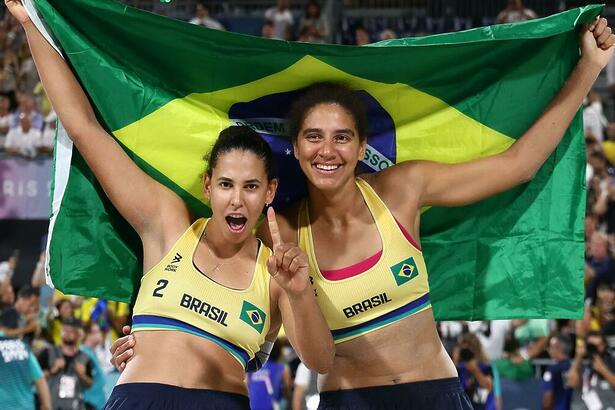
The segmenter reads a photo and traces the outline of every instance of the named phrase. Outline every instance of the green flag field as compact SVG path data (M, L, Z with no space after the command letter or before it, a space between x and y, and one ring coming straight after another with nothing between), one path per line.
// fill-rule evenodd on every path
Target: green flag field
M181 196L197 217L211 213L201 193L201 178L205 165L203 158L220 131L231 124L246 124L257 130L271 144L277 160L280 188L274 206L279 209L305 194L305 182L293 156L285 115L299 90L317 81L342 82L360 93L367 106L370 124L367 155L359 166L361 172L373 172L406 160L425 159L455 163L498 153L508 148L532 124L554 97L579 59L578 28L601 12L601 6L588 6L533 21L479 28L463 32L388 41L360 47L278 41L212 30L138 10L110 0L33 0L38 11L93 104L99 120L143 170ZM585 152L581 114L576 115L561 144L530 183L472 205L458 208L429 208L423 210L421 240L429 272L432 302L437 319L580 318L583 311L583 225L585 210ZM56 153L48 255L49 271L54 285L63 292L129 302L134 301L142 273L141 246L138 236L113 207L78 152L59 131Z

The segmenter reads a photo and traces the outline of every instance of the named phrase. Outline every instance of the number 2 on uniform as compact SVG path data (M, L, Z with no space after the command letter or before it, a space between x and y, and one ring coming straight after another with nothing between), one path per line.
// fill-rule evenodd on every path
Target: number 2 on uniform
M153 296L156 297L163 297L163 295L161 291L168 285L169 281L165 279L160 279L157 283L158 287L155 288L153 292Z

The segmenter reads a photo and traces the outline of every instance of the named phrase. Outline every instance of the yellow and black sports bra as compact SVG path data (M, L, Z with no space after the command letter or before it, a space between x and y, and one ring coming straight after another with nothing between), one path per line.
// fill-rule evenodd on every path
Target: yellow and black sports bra
M427 271L422 253L368 183L358 177L356 183L372 215L381 238L382 251L370 259L374 259L372 264L367 260L347 269L337 270L337 280L333 280L331 275L324 274L319 268L315 255L312 235L310 225L307 199L302 202L299 212L299 246L307 253L309 260L310 277L316 294L316 299L331 330L335 343L344 342L383 327L431 307ZM351 274L344 272L363 265L363 272ZM364 269L366 263L371 266Z
M259 241L259 250L250 286L244 290L231 289L214 281L200 272L193 263L193 255L209 219L199 219L184 233L165 257L155 266L143 276L136 303L133 310L132 332L148 330L170 330L181 331L205 338L221 346L245 367L248 361L252 359L259 350L269 330L270 322L270 276L265 265L271 251Z

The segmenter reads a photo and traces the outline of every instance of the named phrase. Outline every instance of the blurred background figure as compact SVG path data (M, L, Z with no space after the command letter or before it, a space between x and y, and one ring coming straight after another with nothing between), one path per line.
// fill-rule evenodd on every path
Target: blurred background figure
M355 36L355 44L359 46L365 45L371 43L371 37L369 31L364 27L360 25L360 26L356 27L354 32Z
M499 395L499 381L496 371L492 367L482 348L480 341L476 335L472 333L466 333L460 337L453 353L453 360L456 365L461 383L465 390L475 410L495 410L498 408L496 402Z
M192 24L204 26L211 29L221 30L225 30L224 26L218 21L210 16L208 6L203 2L200 1L196 3L195 15L189 22Z
M318 408L319 400L317 385L317 374L311 371L302 363L300 363L297 369L294 381L294 389L292 397L292 410L314 410Z
M320 43L330 42L330 30L327 20L321 14L321 7L319 2L315 0L310 0L306 3L304 14L300 19L298 31L298 40L302 41Z
M397 38L397 36L395 32L391 29L387 28L383 30L382 30L379 35L379 40L382 41L387 40L391 40Z
M271 38L283 40L290 40L294 23L294 18L292 13L289 8L289 0L277 0L277 5L266 10L264 16L265 20L270 21L272 24L273 29Z
M291 389L291 377L290 370L287 365L281 362L281 344L276 342L273 347L269 359L261 369L253 373L247 373L248 384L250 400L250 408L253 410L277 410L287 408L289 401Z
M548 347L548 351L549 355L556 363L548 367L543 376L543 387L544 391L543 402L543 409L566 410L570 410L573 390L567 378L572 364L571 358L572 346L570 339L561 335L555 334L549 338Z
M27 286L20 289L18 292L13 306L7 308L2 311L0 315L0 330L6 337L13 337L24 338L28 344L40 329L37 316L39 308L39 300L38 291Z
M262 25L261 30L261 37L270 39L273 38L273 24L271 21L265 20Z
M533 10L524 7L522 0L509 0L506 8L499 13L496 19L496 23L513 23L537 18L536 14Z
M103 351L101 353L104 336L98 324L92 321L89 321L83 325L84 333L84 337L83 342L79 349L86 354L92 363L93 382L91 386L85 389L84 396L85 404L88 409L103 410L107 399L104 388L105 386L105 373L102 366L100 356L104 357Z
M28 158L34 158L37 153L37 148L42 136L40 129L33 128L30 114L26 113L21 113L19 117L19 123L17 126L10 129L6 137L4 148L5 152L9 154L22 156Z
M51 405L49 389L42 371L36 359L27 344L19 339L6 337L0 330L0 408L5 409L34 410L34 409L51 410ZM33 389L37 392L39 406L35 406L35 398Z
M81 337L81 323L76 319L72 318L64 320L61 330L61 344L48 347L39 354L38 360L48 381L51 394L52 406L53 410L86 410L85 390L93 385L94 364L87 354L79 349L79 345Z
M53 110L45 118L45 123L44 130L39 141L37 145L37 153L40 155L51 155L53 152L54 143L55 139L57 115Z

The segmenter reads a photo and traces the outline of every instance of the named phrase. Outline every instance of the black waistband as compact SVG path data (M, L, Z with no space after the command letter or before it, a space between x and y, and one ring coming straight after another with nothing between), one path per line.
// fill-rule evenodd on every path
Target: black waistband
M241 394L208 389L188 388L158 383L126 383L116 385L105 408L113 410L118 409L158 409L166 408L194 410L216 408L249 410L249 400L248 396Z
M319 409L430 409L434 408L449 409L471 409L462 386L458 378L446 378L400 384L321 392Z

